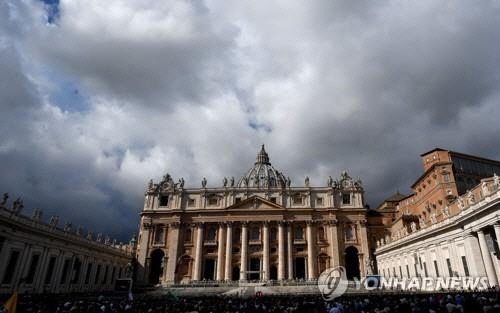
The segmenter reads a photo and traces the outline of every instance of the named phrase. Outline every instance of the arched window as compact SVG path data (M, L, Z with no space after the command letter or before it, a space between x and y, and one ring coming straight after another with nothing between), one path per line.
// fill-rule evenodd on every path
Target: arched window
M216 231L215 227L211 226L213 227L208 228L207 235L207 240L216 240Z
M160 243L164 243L165 241L165 226L161 224L157 225L156 225L155 229L154 242L158 244Z
M260 238L260 228L256 226L255 226L251 228L250 236L250 240L259 240Z
M345 230L345 237L346 241L352 241L356 239L355 234L355 226L353 225L348 225Z
M318 230L318 238L321 242L322 241L326 239L325 236L325 232L323 227L319 227Z

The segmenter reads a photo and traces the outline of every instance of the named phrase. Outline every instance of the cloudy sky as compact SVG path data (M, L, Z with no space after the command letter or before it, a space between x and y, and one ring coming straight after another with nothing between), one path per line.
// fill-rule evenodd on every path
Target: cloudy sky
M404 193L422 171L419 154L437 146L500 160L500 1L446 1L442 0L326 1L76 0L4 0L0 2L0 191L24 197L27 215L35 207L43 208L46 216L59 213L61 222L68 221L127 240L136 227L147 180L159 178L167 171L176 178L184 177L188 186L199 186L202 177L207 177L209 186L220 186L223 176L241 176L252 164L261 144L265 143L273 165L292 178L292 185L302 185L306 174L314 185L324 185L329 174L337 178L343 169L364 181L367 203L373 206L398 189Z

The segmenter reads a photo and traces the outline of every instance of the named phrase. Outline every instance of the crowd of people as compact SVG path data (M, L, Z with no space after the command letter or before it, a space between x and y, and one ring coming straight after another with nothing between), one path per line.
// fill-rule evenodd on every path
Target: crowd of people
M31 312L36 313L79 313L83 312L96 313L229 313L263 313L267 312L276 313L317 313L432 313L500 313L500 292L482 292L447 293L425 294L372 294L360 296L351 295L338 298L333 301L326 301L322 298L317 296L257 296L249 298L209 297L198 297L180 298L170 295L155 298L145 295L135 296L133 300L126 296L111 295L107 296L76 296L44 295L34 296L24 295L19 297L17 308L17 313Z

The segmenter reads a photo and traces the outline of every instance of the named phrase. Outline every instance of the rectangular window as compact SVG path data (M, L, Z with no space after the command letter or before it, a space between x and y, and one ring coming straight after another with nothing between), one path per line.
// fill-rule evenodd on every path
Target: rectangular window
M351 203L351 198L350 194L349 194L345 193L347 194L342 194L342 203L346 205Z
M465 276L469 276L469 271L467 261L465 256L462 256L461 259L462 261L465 274Z
M12 279L17 267L17 262L19 258L20 252L18 251L12 251L8 261L4 276L2 282L4 284L10 284L12 281Z
M104 273L104 275L103 279L101 283L104 284L106 283L108 276L109 265L106 265Z
M208 200L208 205L211 206L217 206L218 202L218 201L217 197L210 197Z
M270 200L272 203L277 203L277 198L275 197L271 197Z
M318 197L316 200L316 204L319 206L323 205L323 199L322 197Z
M54 270L56 262L57 257L55 256L51 256L49 262L47 270L44 281L44 284L49 284L51 283Z
M235 204L236 204L241 202L241 198L240 197L236 197L235 200Z
M29 269L27 274L25 283L28 284L32 284L34 280L35 275L39 260L40 256L40 255L36 254L38 255L33 255L31 260Z
M188 207L194 207L195 205L195 199L191 198L189 198L188 201Z
M71 260L70 259L66 259L64 262L62 273L60 281L60 284L65 284L66 282L67 276L69 269Z
M453 276L453 272L450 259L448 258L447 257L446 262L447 264L449 277L452 277Z
M79 281L80 274L82 262L78 259L77 258L74 262L73 267L73 277L71 280L71 284L77 284Z
M440 276L439 273L438 265L436 260L433 261L436 275L436 277L439 277Z
M160 196L160 200L159 205L160 207L164 207L168 206L169 199L168 195L166 196Z
M92 265L93 267L92 263L89 263L87 267L85 278L85 282L86 286L88 283L89 285L91 272L92 270Z
M98 284L99 280L98 280L100 276L101 267L100 263L97 267L95 277L94 284Z
M300 195L294 195L292 199L292 203L295 205L302 205L303 201L302 203L302 196Z

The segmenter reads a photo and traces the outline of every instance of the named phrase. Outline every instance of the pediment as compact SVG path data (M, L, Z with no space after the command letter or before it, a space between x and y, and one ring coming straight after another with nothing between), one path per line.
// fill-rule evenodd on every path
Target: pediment
M259 210L263 211L276 210L285 210L285 208L277 204L265 199L258 196L253 196L233 205L227 208L227 210L243 211L244 210Z

